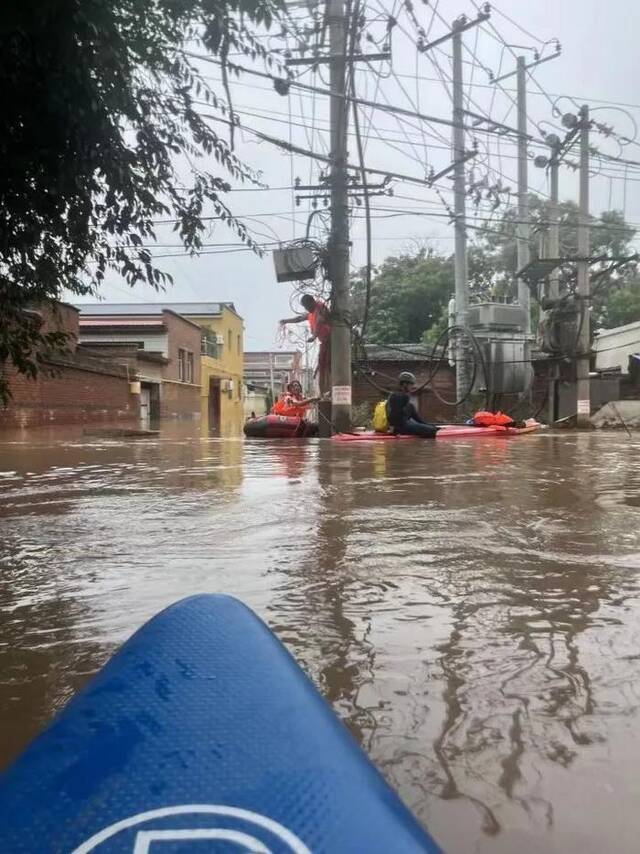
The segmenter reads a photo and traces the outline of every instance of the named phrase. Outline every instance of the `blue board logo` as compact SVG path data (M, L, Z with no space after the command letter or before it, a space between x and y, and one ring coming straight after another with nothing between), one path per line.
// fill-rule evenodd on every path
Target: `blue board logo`
M275 851L290 854L311 854L310 850L296 835L273 819L245 809L223 805L194 804L170 806L137 814L105 827L75 849L71 854L99 854L103 851L129 851L133 854L162 854L163 843L171 843L171 852L182 842L186 845L201 840L210 842L205 850L215 850L216 841L222 846L236 845L239 853L270 854Z

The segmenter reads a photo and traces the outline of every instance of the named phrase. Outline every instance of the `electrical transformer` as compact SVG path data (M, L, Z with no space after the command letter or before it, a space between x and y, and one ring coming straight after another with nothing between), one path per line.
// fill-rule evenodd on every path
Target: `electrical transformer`
M476 391L488 389L491 394L517 394L526 392L532 385L533 373L530 357L530 350L533 338L524 333L526 317L522 306L500 303L487 303L471 305L468 311L468 325L478 344L482 357L482 362L477 367L475 386Z

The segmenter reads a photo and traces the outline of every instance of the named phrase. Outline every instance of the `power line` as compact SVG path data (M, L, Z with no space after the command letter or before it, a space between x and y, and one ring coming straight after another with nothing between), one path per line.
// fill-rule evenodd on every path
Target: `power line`
M615 101L617 100L598 98L593 96L576 94L539 91L528 92L529 96L559 99L566 98L578 103L602 104L604 109L608 107L624 107L640 111L640 103ZM440 83L440 78L421 74L417 75L400 72L394 72L397 77L413 81L417 80L421 82ZM260 87L255 84L246 83L240 80L234 80L233 84L263 91L273 92L273 87ZM475 82L473 87L495 91L496 87L491 83ZM222 83L221 78L200 74L200 77L204 80L217 83ZM504 85L501 89L506 93L516 94L517 90ZM356 72L366 74L368 69L357 67ZM302 94L301 97L313 97ZM470 61L467 65L474 65Z
M287 151L291 150L299 154L324 162L329 162L330 158L317 152L314 152L297 145L292 145L285 140L280 139L264 133L256 129L236 124L239 129L254 135L261 139ZM366 171L371 174L375 174L421 185L428 185L427 179L406 175L388 170L378 169L370 167L366 167ZM227 125L232 124L227 120L210 114L200 113L201 117ZM356 170L360 168L352 164L347 164L346 169Z
M271 74L242 66L228 63L231 69L238 72L245 73L274 81L279 81L287 86L300 87L308 91L317 93L347 101L355 100L357 104L370 107L390 113L418 119L427 123L439 124L453 128L459 126L452 120L416 112L392 105L375 102L360 98L354 99L345 94L336 94L326 89L302 83L296 80L278 78ZM468 132L475 134L480 133L494 135L501 135L505 132L488 128L468 127L462 123L461 127ZM218 65L222 65L222 61L216 58L183 51L189 56ZM511 132L517 135L517 130L512 127ZM530 141L534 139L529 136Z

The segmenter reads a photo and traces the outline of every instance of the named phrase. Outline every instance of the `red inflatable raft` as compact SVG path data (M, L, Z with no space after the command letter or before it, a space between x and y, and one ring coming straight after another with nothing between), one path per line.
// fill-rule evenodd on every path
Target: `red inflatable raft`
M536 432L543 428L541 424L532 421L527 422L527 426L521 428L501 427L503 426L481 427L448 425L439 429L436 435L436 439L475 438L486 436L502 436L507 437ZM342 442L383 441L413 440L424 439L420 437L408 435L398 435L390 433L378 433L371 431L350 433L339 433L332 436L332 440Z
M271 414L261 417L248 420L244 426L244 434L248 437L271 439L276 438L306 438L318 435L318 425L297 417L283 416Z

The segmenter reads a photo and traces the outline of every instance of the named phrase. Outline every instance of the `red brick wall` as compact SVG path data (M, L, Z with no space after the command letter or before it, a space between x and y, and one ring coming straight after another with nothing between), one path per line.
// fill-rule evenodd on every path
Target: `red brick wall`
M33 380L16 372L14 368L5 368L5 375L8 376L12 398L8 406L0 409L0 428L101 421L133 420L139 418L139 396L130 393L126 372L121 375L106 373L65 365L52 376L43 371Z
M161 387L160 418L199 418L201 413L200 392L200 387L191 384L169 381L164 381Z
M34 309L38 311L42 316L43 322L40 330L42 333L59 332L65 332L69 337L66 346L66 350L72 352L76 349L79 332L79 310L65 303L56 303L55 305L45 306L34 306Z
M169 364L164 366L160 411L161 417L198 418L201 412L200 394L201 370L201 348L202 330L198 326L168 310L163 310L163 319L168 331L168 348ZM193 384L179 382L179 369L178 352L181 348L194 353L194 373Z
M198 326L168 310L163 310L163 319L168 331L168 355L170 362L165 368L163 374L164 378L179 381L178 356L178 349L184 349L194 353L194 385L200 386L200 370L202 330Z
M72 353L76 350L79 331L79 311L74 307L65 303L57 302L53 302L45 304L32 304L28 307L30 313L39 315L39 319L36 325L39 333L43 335L56 332L66 333L67 340L56 355Z
M353 402L357 405L365 404L373 408L378 401L384 399L385 395L374 387L368 379L383 388L395 388L397 375L403 371L409 371L415 375L419 386L428 378L430 371L429 362L401 361L394 361L369 362L369 370L376 372L375 376L366 378L360 373L355 374L353 380ZM442 403L433 392L434 386L445 400L455 400L455 374L447 365L438 370L429 387L419 394L419 412L427 420L447 422L455 417L455 408Z

